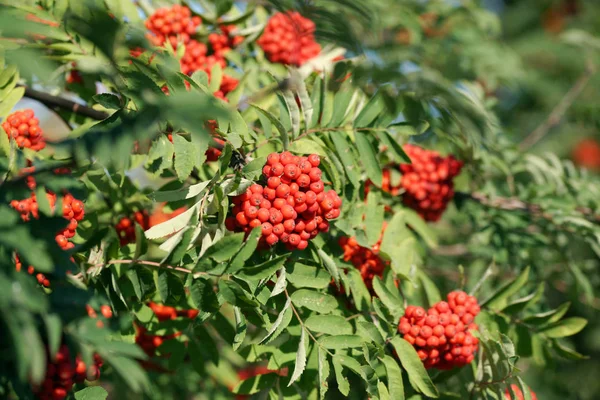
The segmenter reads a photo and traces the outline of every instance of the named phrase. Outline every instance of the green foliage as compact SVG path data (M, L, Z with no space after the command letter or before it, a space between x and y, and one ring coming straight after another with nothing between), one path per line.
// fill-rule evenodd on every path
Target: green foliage
M522 121L545 110L538 102L528 110L506 104L501 92L523 85L541 101L549 77L531 78L525 65L533 45L518 42L516 21L507 21L509 43L503 40L500 18L475 2L441 2L273 1L241 7L231 1L184 1L204 21L194 39L205 41L222 23L234 25L243 42L225 54L229 64L186 76L179 72L185 46L153 48L144 36L143 20L155 10L149 1L0 1L0 123L34 87L56 95L45 98L71 130L39 152L19 148L13 137L0 133L0 398L30 398L62 343L89 365L95 353L105 361L99 385L78 382L70 398L88 400L111 398L231 398L233 393L261 398L380 399L468 398L503 399L517 387L530 399L530 385L549 399L538 378L560 381L551 370L569 368L598 350L581 339L597 328L598 258L600 254L600 179L551 153L529 152L515 133L532 127ZM265 249L260 228L233 234L225 227L231 203L261 177L269 153L319 154L324 182L344 199L340 216L303 251L290 251L281 243ZM453 371L426 370L414 347L398 334L398 322L408 305L432 306L448 292L462 287L477 297L482 310L477 318L479 349L472 365ZM386 188L384 170L395 188L403 178L395 164L412 162L402 148L407 141L455 155L466 164L457 182L455 200L440 223L429 224ZM316 37L325 45L321 55L297 69L269 62L257 41L271 12L295 8L316 23ZM60 250L54 236L69 223L46 200L46 190L84 200L86 210L69 251ZM364 249L376 248L385 270L367 281L338 244L342 237L353 237ZM560 45L584 48L588 63L597 63L598 32L579 29L564 33ZM31 196L27 175L35 177L40 217L23 222L10 202ZM598 123L576 102L569 117L597 133ZM114 228L125 216L133 221L135 240L126 241ZM222 101L213 95L229 75L240 82ZM41 288L26 271L30 265L49 279L51 288ZM109 305L113 317L92 319L86 306L96 309ZM158 303L187 314L164 318L155 308ZM80 84L65 83L65 73L74 69L84 77ZM133 219L134 212L152 213L151 223ZM593 398L577 389L561 398ZM141 341L147 334L156 347L149 351ZM151 50L135 58L129 52L139 47ZM558 51L556 63L574 62ZM22 271L15 270L15 253L21 258ZM59 166L71 169L68 175L54 173ZM509 16L523 7L515 5L508 8ZM64 93L78 102L65 104ZM206 151L219 150L216 161ZM346 52L344 61L331 60Z

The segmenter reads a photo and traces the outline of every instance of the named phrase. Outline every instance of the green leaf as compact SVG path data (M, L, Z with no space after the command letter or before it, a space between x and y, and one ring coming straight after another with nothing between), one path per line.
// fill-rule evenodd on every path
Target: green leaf
M46 325L48 341L49 353L52 358L55 356L59 349L62 338L62 323L59 316L56 314L49 314L44 316L44 320Z
M108 392L103 388L99 386L93 386L91 387L87 387L74 393L75 400L105 400L108 396Z
M333 363L336 379L338 385L338 389L342 395L347 396L350 391L350 387L348 379L343 375L343 367L342 363L338 360L339 356L335 355L333 358Z
M163 269L164 270L154 270L153 272L155 284L162 301L166 302L168 299L170 291L168 279L167 271Z
M359 186L359 181L358 170L354 156L350 147L346 139L346 135L343 135L342 132L333 132L330 136L332 140L336 150L337 155L338 155L341 161L347 176L352 184L357 187Z
M429 306L433 306L433 305L441 300L441 296L439 291L434 282L421 270L419 270L418 275L420 281L423 289L427 298Z
M553 343L553 347L557 354L562 357L569 360L579 360L588 359L589 357L583 355L568 347L563 345L556 339Z
M246 320L239 307L234 307L234 313L236 324L236 333L232 345L234 351L238 349L243 342L246 335L246 331L247 327Z
M402 301L399 296L391 292L382 282L380 277L375 276L373 280L373 288L375 292L381 301L390 311L394 316L399 318L404 313L404 309Z
M369 126L377 117L383 110L385 105L377 92L367 103L362 109L358 115L355 119L353 123L354 128L361 128Z
M179 231L187 226L188 222L192 219L193 216L201 206L201 200L187 210L181 214L177 216L159 224L154 226L146 231L145 232L146 238L151 239L156 239L168 236Z
M337 335L335 336L327 336L319 339L319 343L324 347L328 349L341 349L362 347L364 342L361 336L355 335Z
M301 107L304 118L305 131L308 131L312 120L313 110L314 112L312 102L306 88L306 85L303 79L298 79L297 88L297 92Z
M314 332L323 333L330 335L338 335L352 334L353 330L351 325L344 317L337 315L311 315L305 322L305 327Z
M431 380L423 364L412 345L397 335L396 337L392 338L391 343L395 350L405 371L407 372L411 386L417 391L429 397L436 398L440 396L437 389Z
M543 294L545 285L542 281L537 287L536 291L527 296L516 300L512 302L502 309L502 312L510 315L515 314L524 310L538 302L541 298Z
M293 142L289 147L289 151L298 154L317 154L323 157L327 157L329 150L324 149L320 144L312 140L308 136L300 139Z
M327 125L329 127L340 127L348 114L350 102L354 96L354 92L350 90L341 90L336 93L333 102L333 113L331 119ZM322 122L323 124L327 122L325 118Z
M236 254L242 245L244 238L244 233L240 232L225 236L215 243L208 249L204 255L206 257L210 257L219 263L224 262L228 260Z
M385 144L388 148L396 157L396 161L401 162L407 163L411 163L411 160L405 152L403 148L399 145L397 140L391 136L389 132L385 131L386 132L380 132L378 136L379 136L383 144Z
M403 212L405 223L411 227L427 244L428 246L433 248L437 246L437 238L434 230L424 221L422 217L418 215L415 211L409 209L405 209L401 212Z
M377 158L376 152L368 138L366 133L358 131L354 133L356 144L360 157L362 163L366 171L367 176L376 186L380 187L382 183L382 172L380 164Z
M116 110L121 108L121 100L115 95L107 93L103 93L95 95L91 98L106 109L114 109Z
M4 119L12 110L15 106L22 98L24 96L25 90L23 87L17 87L10 92L4 99L0 104L0 119Z
M297 288L309 287L308 288L322 289L329 286L332 278L329 273L322 268L318 268L313 266L307 265L301 262L296 262L287 268L287 281Z
M553 338L558 338L570 336L574 335L581 331L587 324L587 320L583 318L577 317L573 317L571 318L567 318L563 320L558 321L540 329L538 332L543 334L548 337Z
M481 308L486 307L494 311L498 311L505 307L507 302L508 298L517 293L527 282L530 270L530 267L528 267L520 273L515 279L508 283L503 286L494 293L487 299L480 304Z
M172 135L175 155L174 162L177 175L180 181L185 181L190 175L195 165L197 155L195 146L194 146L182 136L177 134Z
M213 285L211 281L198 278L193 281L190 288L190 295L194 306L201 311L210 312L217 312L219 309L219 302L216 293L214 292Z
M304 289L299 289L291 295L292 302L296 305L302 307L324 314L326 314L334 310L338 304L336 299L332 296L324 293L320 293L312 290Z
M276 282L274 287L269 297L273 297L276 296L284 291L287 288L286 270L284 266L282 266L279 270L279 275Z
M375 344L384 345L384 339L380 332L377 328L372 322L363 321L359 321L356 323L357 329L357 334L367 341L377 343Z
M287 108L290 115L292 130L292 140L298 137L300 130L300 111L294 95L291 90L286 90L282 92L282 96L285 102Z
M384 220L384 206L379 204L379 202L381 197L376 191L370 190L367 196L367 205L365 213L365 231L369 245L373 245L377 243L382 236L382 228Z
M330 367L326 351L319 347L318 350L318 365L319 387L319 396L320 400L323 400L328 389L328 379L330 372Z
M245 268L235 275L239 278L247 280L258 280L267 278L274 274L286 261L290 254L285 254L267 261L259 265Z
M260 112L267 117L276 128L280 134L284 150L287 150L289 146L289 139L288 134L284 127L277 117L276 117L268 111L265 110L255 105L251 105L255 108Z
M149 195L149 197L157 202L168 202L187 199L195 197L204 191L212 181L205 181L193 185L176 190L155 192Z
M333 278L335 283L339 286L340 273L336 263L324 250L318 247L317 252L327 270Z
M223 75L223 71L220 64L219 63L215 63L212 68L211 70L210 77L209 89L211 93L213 93L219 90L221 83Z
M252 230L250 234L247 238L243 246L232 259L227 269L231 273L235 272L243 268L245 261L249 259L254 253L257 247L260 238L262 234L261 232L261 228L257 227Z
M262 169L266 162L266 157L260 157L253 160L244 166L242 170L243 175L248 179L255 179L259 178L262 173Z
M390 397L395 400L404 400L404 389L402 376L402 372L398 365L397 361L391 357L386 354L381 360L385 366Z
M280 312L278 316L271 326L266 335L260 342L261 344L265 342L279 327L282 323L284 319L284 316L286 313L291 304L291 300L292 299L288 298L283 308Z
M306 343L305 345L306 337L306 333L305 329L301 329L300 342L299 340L298 350L296 354L296 358L294 370L292 374L291 378L287 386L291 386L294 382L298 380L304 371L305 370L307 358L306 353Z

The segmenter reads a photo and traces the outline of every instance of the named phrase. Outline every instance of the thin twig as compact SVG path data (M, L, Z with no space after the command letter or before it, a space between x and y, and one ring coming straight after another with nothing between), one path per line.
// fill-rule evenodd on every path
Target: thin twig
M25 97L40 101L47 106L52 107L50 108L56 107L67 110L76 114L82 115L97 120L104 120L110 116L106 113L63 98L39 91L23 86L25 89Z
M552 221L552 215L544 211L540 205L526 202L514 197L499 197L491 198L484 194L475 192L475 193L456 192L456 197L477 202L478 203L492 208L509 211L520 211L525 212L535 217L546 219ZM592 209L585 207L576 207L575 210L580 213L589 221L598 223L600 220L600 215L596 214Z
M585 70L580 76L575 83L551 112L545 121L544 121L521 142L519 146L520 150L526 150L535 144L540 140L554 127L559 124L564 115L583 91L596 71L596 69L592 62L588 60Z
M161 268L165 268L188 274L198 275L215 276L221 276L216 274L211 274L207 272L200 271L198 272L194 272L191 270L185 268L168 265L164 265L159 262L140 260L111 260L105 263L100 263L92 265L88 270L88 274L94 268L104 267L109 265L130 264L137 264L147 266L151 266Z

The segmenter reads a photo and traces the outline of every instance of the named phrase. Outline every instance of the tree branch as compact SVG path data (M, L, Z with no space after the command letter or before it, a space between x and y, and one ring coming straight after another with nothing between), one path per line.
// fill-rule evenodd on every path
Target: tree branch
M591 61L588 61L584 71L575 83L551 112L545 121L544 121L521 142L519 146L520 150L522 151L526 150L535 144L545 136L550 130L552 128L559 124L564 115L572 105L579 95L583 92L589 81L596 71L595 67Z
M29 87L21 86L25 88L25 97L27 97L39 101L47 106L51 108L59 108L97 120L105 120L109 115L102 111L97 110L63 98L29 88Z
M471 193L457 192L456 197L460 199L473 201L492 208L509 211L520 211L528 213L534 217L552 220L553 216L547 212L544 211L540 205L526 202L514 197L501 197L491 198L482 193ZM586 207L576 207L576 211L580 213L588 220L596 223L600 222L600 215L594 213L594 211Z

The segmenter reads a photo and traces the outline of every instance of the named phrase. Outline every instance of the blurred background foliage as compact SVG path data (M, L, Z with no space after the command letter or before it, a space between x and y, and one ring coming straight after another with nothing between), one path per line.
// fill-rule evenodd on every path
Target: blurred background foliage
M443 220L435 226L441 245L423 257L425 269L443 293L454 289L464 281L471 289L491 263L493 278L486 281L480 292L487 292L531 266L528 288L545 281L546 307L533 310L540 313L570 301L569 316L583 316L590 321L585 330L569 339L570 345L589 359L557 362L542 350L518 363L526 381L542 399L596 399L600 391L600 349L600 261L600 233L597 218L600 203L598 177L600 150L593 151L600 141L600 31L600 5L594 0L487 0L483 1L419 0L379 0L375 2L335 1L279 1L259 2L277 9L297 8L316 22L319 41L346 49L354 80L368 95L380 89L387 105L403 107L394 127L397 137L458 155L468 165L457 186L456 207L451 207ZM109 88L122 91L146 106L144 114L128 120L129 110L118 110L130 135L120 138L123 126L113 129L111 121L94 126L93 131L107 136L107 141L65 141L64 149L78 148L80 161L87 157L86 149L117 165L136 140L150 139L157 131L148 128L161 118L186 124L200 139L203 134L202 122L219 107L197 92L188 95L178 88L168 100L155 96L142 96L140 87L146 85L160 95L160 87L124 67L119 69L129 84L114 79L118 64L127 61L127 47L146 43L141 31L124 29L101 14L88 15L81 2L70 0L74 12L83 14L91 30L73 20L73 29L81 34L81 42L42 26L13 27L10 12L0 14L2 36L26 29L39 30L62 44L55 46L57 57L36 58L36 49L20 49L3 42L6 60L19 66L20 76L41 87L58 93L53 72L68 69L67 61L76 61L83 77L92 76ZM203 390L205 398L228 398L221 388L232 382L198 382L190 364L178 371L179 388L170 376L157 373L152 381L166 397ZM228 72L242 79L249 70L253 78L244 81L245 95L254 95L275 82L265 71L263 61L250 58ZM97 1L98 5L121 11L123 19L137 25L145 18L144 5L161 6L161 1ZM235 3L241 13L258 2L188 1L192 9L214 17ZM234 375L232 367L244 364L242 358L231 350L222 355L227 373L207 373L220 377ZM61 118L82 129L71 134L75 137L93 125L79 115L62 111ZM95 80L72 89L71 96L79 102L96 92ZM127 183L123 190L106 190L109 196L124 198L137 192L124 177L116 175ZM2 0L0 4L21 7L35 6L36 0ZM342 61L333 72L342 78L350 67ZM250 28L266 18L264 13L246 21ZM112 140L120 140L121 154L112 152ZM275 76L282 77L287 71L270 65ZM245 110L246 119L258 119L256 111ZM210 114L193 114L201 103ZM102 199L91 199L90 206L101 208ZM197 171L204 178L211 177L212 169ZM173 58L163 57L165 65L173 69ZM569 160L589 169L579 172ZM135 159L127 159L128 167L135 167ZM243 55L257 55L252 47ZM270 107L274 101L258 98ZM91 49L98 51L95 58L88 55ZM159 71L172 79L172 72ZM512 200L493 203L495 198ZM105 27L107 35L97 34Z

